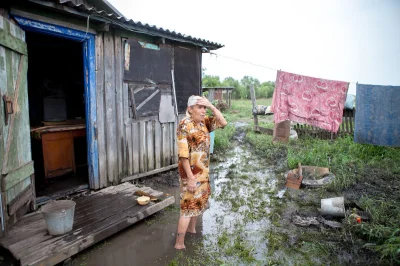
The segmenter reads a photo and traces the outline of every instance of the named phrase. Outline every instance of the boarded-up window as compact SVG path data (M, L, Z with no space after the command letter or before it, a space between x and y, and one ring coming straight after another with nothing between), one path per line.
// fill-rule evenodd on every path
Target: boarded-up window
M160 88L156 86L147 85L129 84L129 100L130 114L130 118L137 119L143 117L147 117L154 116L158 115L160 106L161 92Z
M199 95L201 88L201 51L198 49L190 49L182 47L174 47L174 70L176 93L178 108L178 113L184 113L186 109L187 105L187 99L192 95Z
M126 44L130 45L125 47L124 80L130 82L152 82L156 84L162 83L167 84L172 84L172 77L171 73L172 65L172 47L167 45L159 45L159 46L142 42L135 39L128 39Z

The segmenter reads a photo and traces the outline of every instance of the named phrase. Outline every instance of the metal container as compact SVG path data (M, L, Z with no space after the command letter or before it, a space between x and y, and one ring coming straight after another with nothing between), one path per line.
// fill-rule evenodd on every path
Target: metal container
M41 210L48 229L50 235L56 236L57 235L61 235L71 231L73 227L74 215L75 208L76 202L69 200L61 200L59 201L51 201L42 207Z
M345 217L344 197L337 197L333 198L321 199L321 214L324 215L329 215L335 217Z

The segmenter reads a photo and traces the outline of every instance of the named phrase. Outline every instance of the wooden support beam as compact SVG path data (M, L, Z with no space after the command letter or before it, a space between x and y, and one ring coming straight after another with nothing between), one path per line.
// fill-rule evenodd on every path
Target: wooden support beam
M255 111L256 105L257 107L256 103L256 99L254 85L250 85L250 92L252 103L252 113L254 109ZM259 131L258 123L258 119L257 114L253 114L254 122L254 131Z
M152 175L157 174L161 172L162 172L174 169L178 167L178 164L174 164L169 166L168 166L151 171L130 176L122 179L121 183L125 182L140 178Z

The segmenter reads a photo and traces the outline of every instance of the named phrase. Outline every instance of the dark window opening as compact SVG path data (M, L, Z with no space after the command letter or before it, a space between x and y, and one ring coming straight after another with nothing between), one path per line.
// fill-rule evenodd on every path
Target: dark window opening
M200 95L201 85L201 54L200 50L190 49L182 47L174 47L174 63L175 71L174 69L175 81L176 97L178 108L178 113L185 113L187 106L187 99L192 95Z
M137 119L145 117L149 117L158 115L159 111L161 96L161 89L157 86L147 85L143 85L129 84L129 98L130 114L130 118Z
M172 66L172 47L167 45L161 45L155 49L154 45L150 46L143 42L141 42L135 39L128 39L127 42L129 48L125 47L125 60L129 60L125 62L124 76L124 80L130 82L161 84L159 83L168 84L172 84L172 76L171 72Z

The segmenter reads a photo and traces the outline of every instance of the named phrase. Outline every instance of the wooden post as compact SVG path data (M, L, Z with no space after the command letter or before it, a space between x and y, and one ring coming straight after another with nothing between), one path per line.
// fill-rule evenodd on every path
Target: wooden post
M250 85L250 91L252 103L252 113L254 109L255 110L257 105L256 104L256 98L255 94L254 85ZM253 114L254 122L254 131L258 131L258 119L257 114Z

